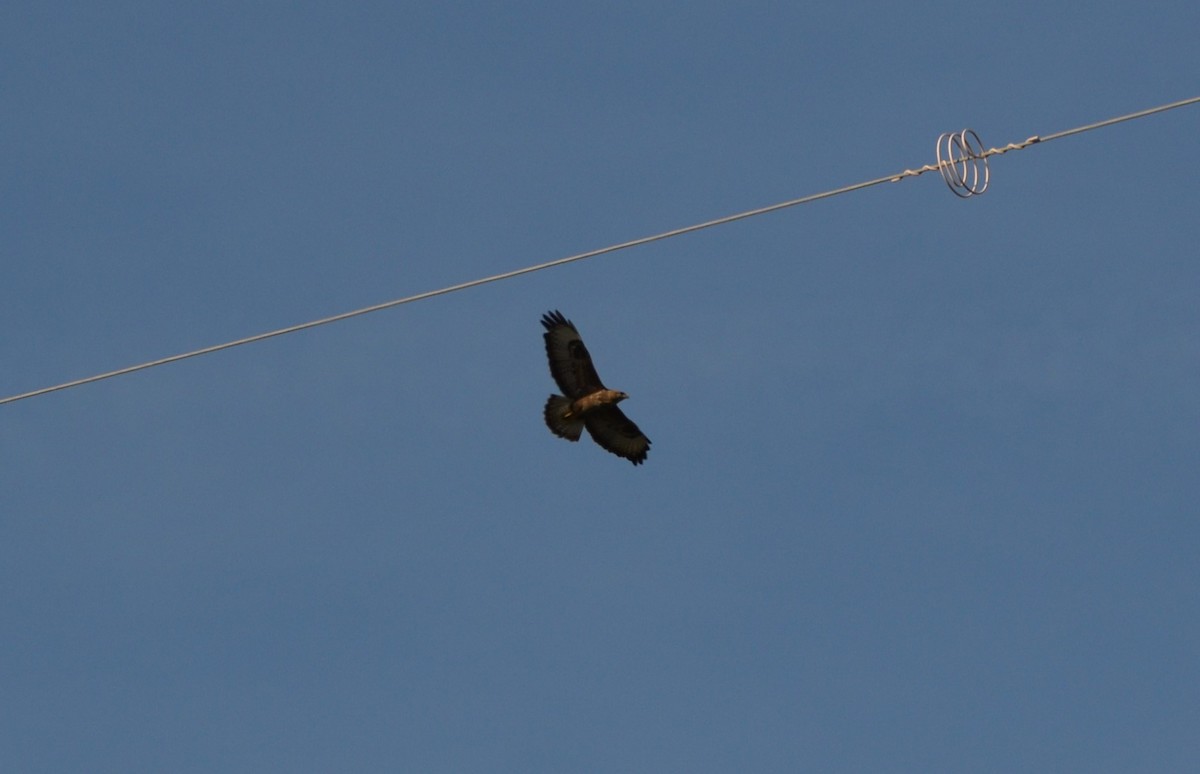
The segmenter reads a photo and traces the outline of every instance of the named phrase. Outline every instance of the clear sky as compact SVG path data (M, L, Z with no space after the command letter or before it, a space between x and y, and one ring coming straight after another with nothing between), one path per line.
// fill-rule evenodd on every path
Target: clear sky
M1196 105L993 158L991 191L959 200L932 174L0 408L0 769L13 772L1176 771L1200 759L1200 198ZM992 147L1200 94L1200 4L1168 3L163 3L5 3L0 10L0 396L7 396L932 163L937 134L970 126ZM645 466L551 436L540 415L552 387L537 320L554 308L576 321L608 385L632 394L623 406L654 442Z

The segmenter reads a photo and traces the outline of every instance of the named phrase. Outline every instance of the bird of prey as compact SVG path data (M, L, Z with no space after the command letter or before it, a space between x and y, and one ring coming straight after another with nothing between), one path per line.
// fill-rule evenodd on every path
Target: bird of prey
M573 323L556 310L543 315L541 322L545 329L544 338L551 374L564 395L551 394L545 405L544 420L554 434L573 442L578 441L585 427L596 443L609 452L629 460L636 466L645 462L651 442L632 421L622 413L617 404L629 397L625 392L607 389L599 378L587 349Z

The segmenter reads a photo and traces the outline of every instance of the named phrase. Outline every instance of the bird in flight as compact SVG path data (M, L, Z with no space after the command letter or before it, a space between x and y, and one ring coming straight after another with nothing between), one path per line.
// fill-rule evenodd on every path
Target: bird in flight
M609 452L629 460L636 466L645 462L651 442L616 405L629 397L625 392L607 389L598 376L589 353L573 323L556 310L543 315L541 322L546 331L543 335L551 374L564 395L551 394L545 405L544 420L554 434L573 442L578 441L585 427L596 443Z

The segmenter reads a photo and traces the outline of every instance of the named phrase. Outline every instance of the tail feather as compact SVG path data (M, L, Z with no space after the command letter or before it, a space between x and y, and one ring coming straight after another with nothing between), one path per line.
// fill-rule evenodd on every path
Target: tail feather
M584 428L584 422L578 418L571 418L565 417L572 404L571 400L563 396L557 395L551 395L545 404L544 413L544 419L549 429L556 435L571 441L578 441Z

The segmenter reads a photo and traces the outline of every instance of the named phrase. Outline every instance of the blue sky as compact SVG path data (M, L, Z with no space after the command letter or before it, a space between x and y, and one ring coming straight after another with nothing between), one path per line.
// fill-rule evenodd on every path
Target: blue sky
M987 194L962 202L930 175L116 379L0 406L0 767L7 771L1179 771L1200 756L1200 521L1200 319L1195 140L1200 108L1192 106L995 158ZM0 12L0 254L0 393L3 397L929 164L938 133L970 126L992 147L1200 94L1200 10L1195 3L1068 5L684 3L680 4L7 3ZM539 415L551 387L537 319L555 308L577 322L607 383L632 395L624 408L655 442L644 467L550 436Z

